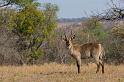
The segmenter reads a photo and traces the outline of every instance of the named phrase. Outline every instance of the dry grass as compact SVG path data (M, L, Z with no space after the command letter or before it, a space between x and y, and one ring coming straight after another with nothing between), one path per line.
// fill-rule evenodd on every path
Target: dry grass
M50 64L46 64L39 66L1 66L0 69L0 82L124 82L124 65L117 66L107 65L105 67L105 74L102 74L101 72L97 74L95 72L96 68L97 67L93 64L88 65L90 66L82 65L81 70L81 74L77 74L77 69L75 65L70 65L60 64L52 63Z

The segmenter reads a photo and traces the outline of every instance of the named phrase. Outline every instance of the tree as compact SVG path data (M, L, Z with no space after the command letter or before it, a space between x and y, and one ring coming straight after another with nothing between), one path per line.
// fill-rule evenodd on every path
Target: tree
M34 1L36 0L3 0L1 1L0 2L0 7L5 7L6 6L13 5L24 6L33 2Z
M114 26L112 29L111 33L112 39L111 41L112 45L111 43L112 48L111 46L113 54L110 54L111 58L113 58L114 62L117 64L124 63L123 58L124 60L124 54L123 56L124 50L123 52L124 46L124 30L123 26Z
M57 16L56 13L58 10L58 9L57 5L48 3L44 4L43 3L41 7L41 4L36 1L38 0L4 0L0 1L0 7L3 7L0 10L1 11L0 14L1 14L0 21L1 27L6 27L10 29L14 34L18 36L16 44L16 48L18 52L19 52L22 59L25 63L30 63L35 61L33 60L37 60L44 52L42 48L43 45L46 44L48 36L52 33L53 33L53 31L56 26L56 20ZM15 6L10 6L10 5L14 5Z
M29 60L30 61L36 60L41 56L39 55L43 54L42 50L41 50L40 46L42 46L42 43L43 45L47 37L53 30L56 26L56 16L57 6L55 5L49 4L45 4L44 9L45 10L42 10L38 9L39 4L38 6L36 3L32 3L30 4L25 6L23 9L19 10L20 11L16 13L16 17L14 19L15 23L13 32L17 34L19 36L18 45L18 51L20 52L24 51L22 52L28 52L23 54L25 54L23 58L26 58L25 60L27 61ZM27 57L29 59L27 60Z
M87 35L88 39L88 41L93 41L98 42L99 40L99 42L103 40L104 40L104 39L107 35L107 34L104 29L102 23L100 23L100 21L96 18L91 18L85 21L85 23L84 31Z
M106 46L106 47L108 51L108 55L106 55L109 62L110 63L119 64L124 63L123 59L124 60L123 52L124 54L123 50L124 46L123 48L124 44L123 45L124 41L123 43L124 39L124 31L123 27L124 26L123 24L124 14L124 10L123 6L122 8L120 4L119 7L117 3L116 5L113 0L111 0L111 3L109 4L112 4L110 9L109 9L104 13L103 13L104 15L98 18L104 19L103 20L104 22L108 22L108 20L114 23L113 24L113 25L111 30L107 30L109 31L109 35L107 41L108 39L108 43L105 44L110 46ZM124 1L124 0L118 0L120 1Z

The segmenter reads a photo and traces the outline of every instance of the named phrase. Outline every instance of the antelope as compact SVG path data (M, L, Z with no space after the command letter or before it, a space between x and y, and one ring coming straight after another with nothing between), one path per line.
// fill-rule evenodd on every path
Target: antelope
M75 36L74 34L71 38L67 38L66 34L64 38L63 38L66 44L66 48L69 50L70 54L76 61L77 66L78 70L78 73L80 73L81 61L81 59L86 58L93 58L94 59L97 66L96 74L98 71L99 73L100 65L102 68L102 73L104 73L104 66L103 57L105 56L105 52L103 47L102 44L98 43L87 43L79 45L80 44L73 44L72 41L75 37Z

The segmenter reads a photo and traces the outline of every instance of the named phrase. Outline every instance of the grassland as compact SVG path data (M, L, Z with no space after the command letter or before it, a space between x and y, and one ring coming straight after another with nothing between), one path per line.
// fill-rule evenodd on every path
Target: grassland
M75 65L70 65L62 64L50 63L52 64L47 64L36 66L37 65L29 66L1 66L0 69L0 82L124 82L124 65L115 66L113 65L105 65L105 74L103 74L100 72L97 74L95 73L96 67L94 64L86 65L82 65L81 70L81 74L77 74L77 69Z

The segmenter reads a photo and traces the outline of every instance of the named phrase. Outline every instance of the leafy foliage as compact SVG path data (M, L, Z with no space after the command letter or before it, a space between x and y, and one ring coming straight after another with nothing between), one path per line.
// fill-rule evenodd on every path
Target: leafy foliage
M124 54L123 56L124 50L123 52L124 46L124 28L121 26L116 26L118 25L114 26L111 32L111 38L112 36L110 47L111 45L111 49L110 53L112 54L108 55L111 57L108 57L114 59L111 61L113 61L117 64L124 63L123 58L124 60Z
M92 40L97 41L102 41L107 35L107 31L106 33L103 27L102 23L100 23L96 18L93 18L86 20L85 24L86 22L85 26L86 24L86 26L84 30L85 34L86 32L88 36L89 34L89 38L91 38L90 42L91 41L94 41Z
M0 20L1 26L3 22L3 27L7 27L13 30L11 31L16 34L18 36L17 47L18 52L20 53L22 57L26 64L28 61L37 60L43 53L43 49L42 51L41 47L47 39L47 38L52 31L53 31L56 26L56 13L58 10L58 9L57 5L52 4L48 3L41 6L42 5L35 0L2 0L0 3L4 3L2 7L10 5L14 5L16 8L11 9L7 8L4 8L0 10L1 11L3 11L0 13L1 15Z
M26 49L31 50L31 58L33 58L37 59L41 54L39 50L39 49L43 42L47 37L52 30L53 32L53 30L56 26L56 10L54 9L54 5L50 4L46 4L44 8L44 10L40 10L36 4L33 3L29 5L26 5L23 9L16 13L16 17L17 16L15 19L16 23L14 30L15 28L15 34L16 32L19 36L21 40L19 41L20 49L23 50L21 49L28 50Z

